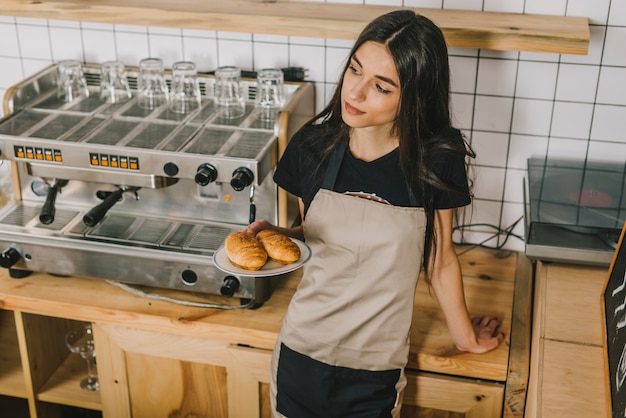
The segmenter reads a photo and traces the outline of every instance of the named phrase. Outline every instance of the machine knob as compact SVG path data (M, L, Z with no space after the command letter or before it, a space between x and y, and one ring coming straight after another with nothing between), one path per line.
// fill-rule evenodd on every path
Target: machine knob
M15 248L11 247L4 251L0 256L0 266L5 268L9 268L16 264L21 258L21 254Z
M232 178L230 183L234 190L241 191L251 184L254 180L254 176L253 172L249 169L245 167L238 167L233 173Z
M205 186L212 182L216 180L218 173L216 168L212 165L208 163L204 163L199 166L196 173L195 178L196 183L201 186Z
M169 162L164 165L163 169L165 173L169 176L174 176L178 174L179 170L178 165L172 162Z
M233 276L226 276L220 289L220 292L222 296L229 298L233 296L239 288L240 284L239 280Z

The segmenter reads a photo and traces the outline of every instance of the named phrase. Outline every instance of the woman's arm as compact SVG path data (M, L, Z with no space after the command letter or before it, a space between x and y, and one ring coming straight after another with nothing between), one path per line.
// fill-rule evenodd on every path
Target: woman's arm
M287 236L304 241L303 227L304 225L304 204L301 198L298 198L298 201L301 219L302 219L301 223L297 226L292 228L285 228L276 226L272 224L266 220L261 220L253 222L243 229L243 231L251 233L255 235L262 230L269 229L279 232Z
M466 305L462 280L462 273L452 240L452 233L454 209L435 210L436 253L434 261L431 257L431 278L433 290L445 316L447 325L457 349L477 353L487 352L495 348L503 341L504 337L498 330L501 321L497 318L489 316L470 318Z

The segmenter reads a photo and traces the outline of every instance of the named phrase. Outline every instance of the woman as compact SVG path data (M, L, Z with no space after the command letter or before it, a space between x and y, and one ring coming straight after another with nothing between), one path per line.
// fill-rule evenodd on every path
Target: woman
M446 46L441 31L429 20L406 9L385 14L371 22L357 39L335 93L327 107L292 138L273 176L276 183L299 198L302 223L295 228L279 228L264 221L253 222L247 229L252 234L269 227L306 242L312 248L312 258L304 267L302 279L288 309L273 357L271 391L274 417L398 417L409 347L409 336L416 283L422 266L443 311L454 342L459 350L480 353L492 350L504 340L497 330L501 321L491 317L470 318L464 299L461 270L451 241L454 209L471 203L465 167L465 156L472 155L458 130L451 126L449 107L449 71Z

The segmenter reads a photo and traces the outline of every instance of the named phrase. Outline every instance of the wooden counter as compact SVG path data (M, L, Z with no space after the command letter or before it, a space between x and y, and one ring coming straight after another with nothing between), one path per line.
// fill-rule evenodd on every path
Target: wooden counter
M259 0L214 0L201 2L196 0L135 0L131 2L123 0L92 0L88 2L75 0L43 0L39 1L3 0L1 13L5 15L91 22L111 23L270 34L293 36L347 39L355 39L366 24L377 16L398 8L389 6L364 5L310 2L298 0L263 1ZM589 26L587 17L549 16L526 14L486 12L466 10L423 9L413 9L430 18L441 27L448 45L453 47L564 53L571 54L587 54L590 37Z
M11 279L4 269L0 273L0 305L3 322L12 323L6 316L13 311L18 342L27 384L25 390L8 393L2 382L2 366L0 362L0 393L29 399L30 417L46 416L51 404L66 404L103 411L105 418L185 416L182 411L208 417L251 417L250 410L267 417L266 384L269 377L269 358L287 305L299 281L301 272L297 271L278 280L271 298L257 310L229 310L192 307L137 296L103 280L77 277L63 278L37 273L23 279ZM499 416L519 399L504 400L504 393L510 373L511 335L519 327L518 337L526 332L523 318L514 315L513 303L519 259L515 252L502 259L500 253L475 249L461 256L467 300L471 314L495 314L502 318L506 339L504 344L490 353L479 355L457 352L452 343L439 308L424 281L418 286L409 367L409 385L405 394L406 416L427 416L424 411L442 410L458 412L462 416ZM102 388L95 394L76 391L81 363L59 347L58 338L77 321L93 322L98 356L98 366ZM198 301L223 303L223 298L152 289L155 293ZM523 289L529 289L529 282L520 279ZM7 344L7 336L0 335L0 344ZM40 346L46 340L47 349L35 348ZM171 415L173 410L182 415Z
M607 380L603 343L604 320L601 300L603 288L608 274L608 268L538 262L537 266L534 303L531 367L526 411L526 418L608 417L606 384Z

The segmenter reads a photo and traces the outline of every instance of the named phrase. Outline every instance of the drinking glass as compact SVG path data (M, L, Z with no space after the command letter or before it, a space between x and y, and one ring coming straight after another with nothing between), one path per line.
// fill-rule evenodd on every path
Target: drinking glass
M69 333L65 337L65 342L70 351L73 353L79 354L87 363L87 377L81 380L80 385L81 388L88 391L95 391L99 390L99 382L97 374L96 361L96 352L93 337L93 331L90 324L84 324L84 326Z
M215 85L214 98L216 106L223 117L228 118L236 118L244 115L245 111L245 101L243 95L241 83L241 72L240 68L232 66L226 66L218 68L215 72Z
M125 69L124 64L119 61L108 61L101 64L100 93L100 100L106 103L121 103L131 99L131 93Z
M154 109L166 103L169 98L169 93L164 74L164 69L162 60L158 58L145 58L140 61L139 66L138 89L138 102L140 107L147 109Z
M197 76L196 64L192 62L178 62L173 64L172 71L172 91L171 91L169 108L174 112L183 114L188 113L198 108L201 103L201 95L199 83Z
M57 98L62 101L66 102L70 102L80 97L89 97L89 92L83 71L81 62L77 60L65 60L59 62L57 68L58 77L57 84Z
M283 72L279 69L261 69L257 75L257 81L255 103L255 111L258 118L267 121L273 121L284 104L284 77Z

